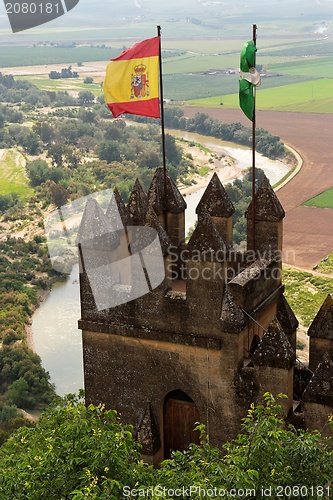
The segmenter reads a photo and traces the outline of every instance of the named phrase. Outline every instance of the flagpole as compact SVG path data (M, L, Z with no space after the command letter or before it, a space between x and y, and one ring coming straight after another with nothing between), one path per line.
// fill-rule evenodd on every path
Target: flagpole
M255 93L256 92L255 87L253 88L254 94L254 107L252 125L252 249L255 253L256 247L255 221L256 208L255 210L255 153L256 131L256 111L255 102L256 104ZM256 24L253 24L253 42L256 47L256 41L257 35L256 37L257 28ZM254 67L256 66L255 62L256 60L254 54Z
M164 112L163 89L162 66L161 43L161 26L158 24L157 29L158 37L160 38L159 49L159 68L160 90L160 108L161 120L162 142L163 169L164 179L164 211L165 229L167 232L167 179L166 158L166 154L165 133Z

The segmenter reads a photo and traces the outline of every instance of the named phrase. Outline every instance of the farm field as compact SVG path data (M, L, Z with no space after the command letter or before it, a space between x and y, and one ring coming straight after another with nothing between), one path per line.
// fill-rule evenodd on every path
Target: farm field
M303 205L307 206L311 206L320 208L324 208L333 209L333 187L316 196L304 202ZM333 217L333 212L332 215Z
M314 35L292 37L286 34L275 38L271 34L258 39L257 65L267 76L262 78L262 84L258 90L257 109L285 111L331 113L333 109L332 97L333 71L332 41L325 39L317 40ZM177 102L187 102L192 105L211 107L220 107L222 102L225 108L238 108L238 79L239 55L246 38L237 36L207 37L194 36L187 38L185 33L183 37L162 37L163 77L166 98ZM84 76L92 76L98 85L103 79L106 66L110 58L119 54L124 46L131 46L136 40L124 39L115 41L109 39L106 43L93 45L68 43L68 47L58 46L52 42L45 46L6 47L0 51L0 64L2 73L25 76L39 88L46 90L63 90L74 85L76 92L87 87L82 86ZM52 81L47 78L50 70L56 70L72 64L73 70L78 71L82 79L72 83L62 80ZM89 88L95 95L99 95L100 90L98 86ZM313 55L307 57L302 56L307 51Z
M333 187L333 173L331 167L332 146L331 135L332 117L328 114L302 113L259 111L257 115L257 126L279 136L286 143L299 152L303 160L303 166L299 173L288 183L278 191L278 197L286 213L283 230L283 263L305 269L311 269L315 266L333 250L333 219L331 209L303 206L303 202ZM204 108L184 107L185 115L190 117L199 112L203 112L226 123L239 122L246 126L250 123L240 109Z
M12 193L17 193L21 198L26 199L33 195L33 189L29 187L29 181L26 175L25 168L25 158L20 152L14 149L0 149L0 161L1 165L0 174L1 194L4 195Z
M104 48L84 46L66 47L49 46L43 47L34 45L27 47L9 47L1 48L0 55L0 68L23 66L57 64L76 64L83 61L89 62L96 61L107 60L119 54L119 49L109 47Z
M16 77L17 80L24 79L22 80L27 80L33 84L37 87L42 90L49 91L71 91L76 93L88 90L93 93L96 97L102 94L101 83L84 84L84 80L85 76L81 78L59 79L51 79L42 75L40 76Z
M260 110L291 111L296 112L333 113L333 79L320 79L301 82L270 88L259 87L257 91L256 108ZM198 106L217 107L221 105L221 96L216 96L211 98L194 100L190 100L187 104ZM228 95L223 95L223 106L227 108L236 108L239 106L238 93Z

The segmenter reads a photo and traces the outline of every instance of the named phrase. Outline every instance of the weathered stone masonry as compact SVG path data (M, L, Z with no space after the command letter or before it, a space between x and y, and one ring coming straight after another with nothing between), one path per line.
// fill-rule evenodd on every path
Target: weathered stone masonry
M333 378L332 362L328 355L333 356L333 301L329 296L310 328L310 369L300 368L295 358L297 321L283 294L281 271L283 209L266 177L256 192L256 252L235 250L232 243L232 217L234 209L218 176L214 174L197 208L198 223L189 241L185 244L185 214L186 204L171 177L167 176L167 202L165 207L163 170L157 168L147 195L137 180L126 207L116 189L113 202L104 214L95 201L88 202L77 239L88 249L80 263L81 315L78 327L82 329L86 402L95 404L102 402L119 412L124 423L133 424L147 460L157 463L170 453L170 447L181 448L198 437L192 431L195 420L206 424L212 445L218 445L236 436L250 403L259 401L265 391L287 394L283 407L286 417L293 418L296 406L299 419L309 428L323 427L333 407ZM165 277L162 283L150 293L122 305L98 312L85 268L85 258L99 266L112 252L125 253L129 242L125 240L124 231L114 231L115 206L124 227L145 225L154 228L158 233L164 257ZM251 206L245 213L248 223L248 247L251 248ZM110 228L110 238L100 238Z

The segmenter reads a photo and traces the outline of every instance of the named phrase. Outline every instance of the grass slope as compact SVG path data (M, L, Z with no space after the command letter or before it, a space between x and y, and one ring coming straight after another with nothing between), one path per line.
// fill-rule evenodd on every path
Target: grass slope
M21 198L26 199L33 195L33 189L29 187L29 183L25 169L25 159L21 153L14 149L2 149L0 152L0 163L1 167L0 172L0 194L4 195L16 192Z
M310 325L325 299L327 295L332 292L333 284L333 279L328 277L317 276L308 272L304 272L289 268L283 267L283 282L285 286L285 295L292 309L302 324L307 327Z

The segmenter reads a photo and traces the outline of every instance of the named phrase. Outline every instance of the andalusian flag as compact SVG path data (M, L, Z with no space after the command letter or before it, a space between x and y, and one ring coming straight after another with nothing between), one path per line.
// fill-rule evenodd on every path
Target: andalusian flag
M153 38L142 41L127 49L109 63L106 70L106 74L103 86L105 101L114 117L116 117L124 113L136 114L151 117L160 118L159 91L159 61L160 37L158 36Z
M252 40L244 44L240 57L240 74L241 78L239 81L239 104L245 115L253 122L254 117L255 98L254 94L256 86L260 84L260 76L255 68L255 54L257 50L253 40Z

